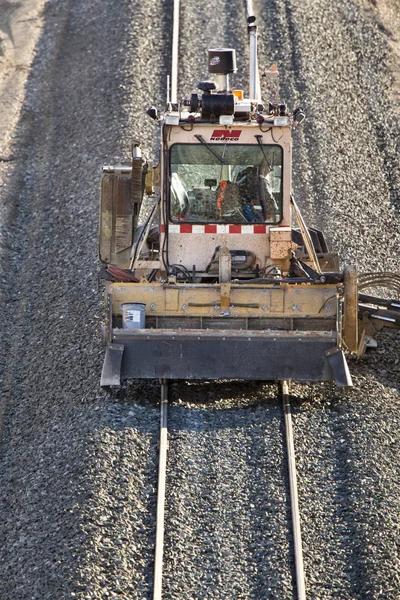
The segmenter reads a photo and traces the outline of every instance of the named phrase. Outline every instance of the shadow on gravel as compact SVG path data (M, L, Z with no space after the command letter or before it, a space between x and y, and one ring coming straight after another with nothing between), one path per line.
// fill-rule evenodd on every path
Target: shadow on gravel
M0 327L0 393L7 398L7 408L0 403L0 427L5 413L5 434L2 441L0 512L0 565L1 597L7 600L69 598L80 593L98 598L103 591L121 588L123 597L132 599L138 588L143 598L147 596L151 574L154 512L151 508L154 494L156 439L158 412L151 410L159 398L151 381L107 397L98 387L103 357L97 335L102 314L101 297L96 289L97 251L98 189L100 165L119 152L128 152L132 131L127 126L131 88L140 89L138 60L133 65L129 53L136 54L130 31L133 2L119 2L117 12L111 2L71 0L46 2L42 31L26 86L26 99L14 138L13 161L0 207L1 241L0 245L1 263L7 276L0 289L2 312ZM130 393L144 405L137 411Z
M171 404L185 403L190 406L205 407L214 407L215 409L257 407L257 406L276 401L278 392L277 384L273 382L269 383L258 381L228 380L192 381L185 381L181 381L171 382L170 387Z
M158 407L160 400L161 390L159 382L156 380L136 380L123 382L120 388L107 388L103 389L103 393L108 401L116 404L125 405L129 405L136 404L151 407Z
M336 493L334 499L336 518L340 524L337 542L341 552L346 558L345 564L346 566L345 575L354 598L360 598L368 597L370 592L363 596L362 589L366 591L370 587L371 565L368 565L367 550L370 541L368 533L363 527L363 519L357 498L360 493L360 484L356 469L354 469L354 442L348 428L344 423L340 430L341 444L337 444L335 450L336 472Z

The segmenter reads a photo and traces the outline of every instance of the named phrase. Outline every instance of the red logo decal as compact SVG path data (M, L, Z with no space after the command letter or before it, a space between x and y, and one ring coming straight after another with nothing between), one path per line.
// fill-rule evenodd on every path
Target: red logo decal
M228 142L233 141L238 141L241 134L241 130L234 130L230 131L222 129L222 130L217 129L213 131L213 132L210 139L212 141L224 141Z

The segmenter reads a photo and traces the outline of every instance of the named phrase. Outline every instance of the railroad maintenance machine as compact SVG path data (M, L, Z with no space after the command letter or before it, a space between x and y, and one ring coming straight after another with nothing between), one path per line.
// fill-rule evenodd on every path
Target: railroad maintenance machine
M262 78L270 95L268 104L262 103L257 60L257 29L251 0L246 3L250 47L249 94L246 99L241 89L231 89L230 76L237 71L235 49L221 48L208 50L208 69L212 79L198 83L198 92L183 100L177 101L177 76L179 0L174 0L174 29L172 47L172 73L168 81L166 110L160 114L153 106L146 113L160 125L160 158L157 165L143 159L139 142L133 142L131 164L102 167L99 250L102 265L100 273L105 282L105 320L102 336L106 349L101 386L119 386L122 380L137 378L161 379L159 458L153 600L162 600L164 520L167 462L167 433L168 380L195 380L228 379L277 381L281 387L286 437L297 595L298 600L306 600L306 594L289 389L289 382L316 382L333 380L340 387L352 386L345 354L362 354L368 346L376 346L375 335L382 327L400 327L400 275L388 273L358 274L353 265L340 266L338 254L330 249L322 231L306 225L292 192L292 132L306 118L302 106L292 111L279 99L278 73L274 66ZM372 288L393 289L397 301L364 293Z
M306 226L292 193L292 131L306 118L301 106L291 112L277 97L276 68L268 72L274 97L265 105L261 102L257 60L257 31L254 15L249 15L250 57L250 97L230 86L230 75L236 72L235 49L209 49L208 68L213 80L198 83L199 92L179 102L168 91L167 108L161 115L153 106L146 112L160 124L160 162L155 166L143 160L139 142L133 143L131 164L102 168L99 255L104 266L106 317L102 335L107 348L100 385L117 387L123 379L140 378L180 379L217 379L232 378L308 382L335 380L338 386L352 385L345 352L362 354L367 346L375 344L374 333L382 327L400 325L399 302L359 294L360 286L389 285L400 290L400 275L378 274L359 277L353 265L340 266L338 256L329 248L323 232ZM144 223L138 225L144 192L154 200Z

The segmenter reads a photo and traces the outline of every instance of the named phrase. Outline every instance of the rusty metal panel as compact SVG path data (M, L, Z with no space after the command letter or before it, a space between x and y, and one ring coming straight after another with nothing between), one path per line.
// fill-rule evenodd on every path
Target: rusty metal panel
M100 215L99 240L99 256L101 261L105 263L111 263L113 222L113 179L111 174L104 174L101 179L101 192Z
M278 260L287 259L290 255L292 248L293 250L294 245L292 241L292 232L290 227L278 227L280 228L270 227L270 258L273 260Z
M351 266L346 266L344 270L344 304L343 327L343 338L347 349L353 352L357 352L359 343L358 324L358 290L357 273L355 267Z
M155 189L160 189L160 163L155 166L150 164L145 176L145 188L146 194L151 195L153 194Z
M129 263L131 249L133 242L133 208L131 198L131 177L125 174L111 173L104 173L101 179L100 218L99 245L99 254L101 262L106 263L110 263L123 266Z
M115 203L116 210L115 211L115 252L119 254L127 249L130 251L133 241L133 209L131 199L131 185L130 178L124 176L116 175L114 183ZM127 258L129 261L129 252L128 254Z

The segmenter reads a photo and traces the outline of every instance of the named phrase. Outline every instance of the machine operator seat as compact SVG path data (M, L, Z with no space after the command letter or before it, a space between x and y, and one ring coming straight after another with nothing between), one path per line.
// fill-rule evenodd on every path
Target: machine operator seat
M240 213L243 205L240 194L239 188L237 184L231 181L221 180L217 189L217 207L218 217L223 218L226 214L232 215L236 213Z
M262 213L261 221L275 219L278 209L276 202L271 192L268 179L258 172L258 167L249 166L238 174L237 181L243 203L248 206L254 212L253 205L261 205Z

